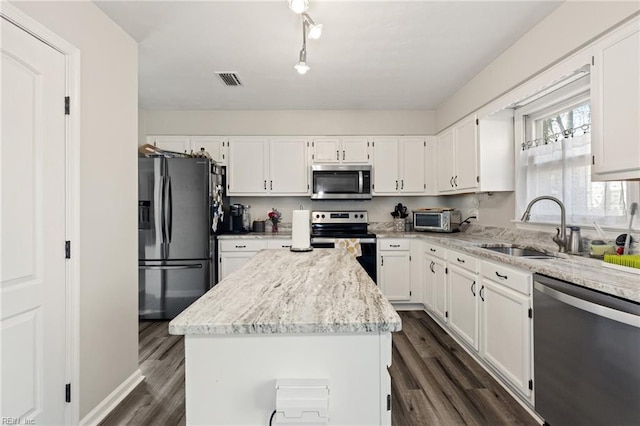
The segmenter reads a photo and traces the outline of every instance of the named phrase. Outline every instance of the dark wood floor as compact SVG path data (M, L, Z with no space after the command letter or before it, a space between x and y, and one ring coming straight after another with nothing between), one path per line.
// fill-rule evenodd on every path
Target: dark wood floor
M393 334L393 355L390 373L392 380L392 425L449 425L458 424L481 425L533 425L537 424L531 416L443 330L428 315L420 311L399 312L403 323L403 331ZM182 337L167 335L168 322L141 322L139 332L139 357L140 367L146 378L104 421L101 425L184 425L184 346Z

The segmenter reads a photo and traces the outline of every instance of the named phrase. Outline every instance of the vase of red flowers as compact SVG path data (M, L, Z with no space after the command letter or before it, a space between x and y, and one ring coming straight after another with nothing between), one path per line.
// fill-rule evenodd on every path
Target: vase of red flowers
M277 234L278 230L278 221L279 223L281 217L281 213L275 208L273 208L273 210L268 212L268 218L271 222L272 224L272 232Z

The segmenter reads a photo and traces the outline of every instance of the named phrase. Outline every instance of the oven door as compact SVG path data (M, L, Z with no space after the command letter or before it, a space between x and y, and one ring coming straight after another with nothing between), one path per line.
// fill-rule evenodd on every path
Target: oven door
M362 238L360 241L362 255L356 258L356 259L374 282L377 284L377 273L376 250L376 238ZM329 248L335 248L336 242L336 238L321 238L315 237L311 239L311 246L316 249Z
M337 166L315 165L312 168L312 199L371 199L371 173L367 166Z

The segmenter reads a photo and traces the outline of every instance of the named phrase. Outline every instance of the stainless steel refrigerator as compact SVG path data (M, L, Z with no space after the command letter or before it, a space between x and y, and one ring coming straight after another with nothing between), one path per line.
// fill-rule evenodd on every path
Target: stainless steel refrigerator
M210 245L211 222L210 205L211 165L209 159L199 158L139 158L139 210L138 215L139 243L139 319L172 319L209 289L212 264L212 251Z

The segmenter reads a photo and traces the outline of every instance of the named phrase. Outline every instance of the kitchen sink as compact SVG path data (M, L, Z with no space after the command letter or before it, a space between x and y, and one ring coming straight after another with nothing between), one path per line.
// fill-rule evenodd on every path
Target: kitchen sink
M524 257L534 259L552 259L558 257L554 254L549 252L539 250L531 247L506 244L482 244L478 247L496 252L518 257Z

